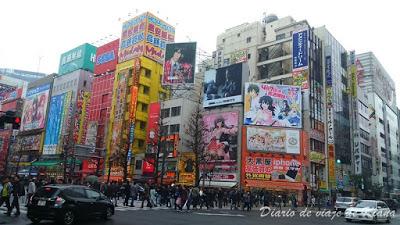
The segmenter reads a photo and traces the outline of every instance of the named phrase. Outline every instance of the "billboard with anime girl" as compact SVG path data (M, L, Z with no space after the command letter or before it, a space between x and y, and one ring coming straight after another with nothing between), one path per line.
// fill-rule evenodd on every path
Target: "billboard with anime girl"
M244 125L257 125L275 127L283 127L302 128L302 113L301 115L302 104L301 87L299 86L280 85L257 83L246 83L245 86L244 119Z

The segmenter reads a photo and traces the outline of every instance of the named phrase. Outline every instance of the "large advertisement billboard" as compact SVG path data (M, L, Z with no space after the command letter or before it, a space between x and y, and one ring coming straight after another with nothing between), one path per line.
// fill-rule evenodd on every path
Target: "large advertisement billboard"
M148 12L147 15L147 20L146 35L145 42L144 55L151 59L160 63L164 63L166 44L174 42L175 38L175 28L164 21L158 18L152 14Z
M120 43L120 49L118 55L118 59L119 63L126 61L139 56L143 55L144 51L144 46L145 36L147 13L145 13L123 23L122 29L122 33Z
M119 39L118 39L99 47L96 52L96 57L94 69L94 75L98 75L106 72L115 70L118 59Z
M300 154L300 135L299 130L283 129L270 128L248 127L247 130L247 148L249 151L272 152L281 153L296 154Z
M166 49L165 56L165 60L163 70L163 85L194 84L195 57L196 57L196 42L191 42L189 43L175 43L167 44Z
M201 165L203 175L206 175L206 173L212 171L212 174L209 180L216 181L221 181L236 182L237 180L236 174L237 168L238 130L239 114L235 110L234 112L224 112L205 115L203 117L205 129L206 131L204 135L206 161L206 165Z
M301 112L302 108L302 102L301 89L299 86L277 85L273 84L253 83L245 83L245 90L244 113L244 125L255 125L275 127L281 127L302 128L302 116Z
M192 152L183 152L179 154L178 167L178 175L179 173L178 179L178 183L182 185L194 186L195 184L195 175L196 171L195 160L195 154Z
M79 69L82 69L93 72L94 71L94 67L96 52L96 47L87 43L84 44L79 46L73 49L62 54L60 58L59 70L58 75L62 75L70 73Z
M293 70L295 70L300 69L300 70L308 67L308 29L304 29L293 33L292 39L293 49L292 65Z
M23 109L21 125L20 131L24 131L36 129L40 129L44 128L48 102L50 88L50 84L46 84L27 90L26 97Z
M43 155L55 154L60 153L57 151L57 147L60 143L62 134L64 121L66 120L70 106L71 96L71 92L67 92L56 96L51 97L50 106L47 122L45 138L43 150Z
M227 67L220 68L216 70L209 70L205 72L204 77L204 94L203 107L209 107L230 104L242 102L242 92L243 70L243 64L242 63L238 64L234 64Z

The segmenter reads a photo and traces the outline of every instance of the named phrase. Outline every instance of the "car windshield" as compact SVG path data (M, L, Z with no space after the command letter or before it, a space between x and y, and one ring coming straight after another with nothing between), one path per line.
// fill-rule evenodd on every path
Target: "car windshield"
M39 189L38 189L36 193L35 192L35 196L39 197L50 198L54 197L58 192L59 189L58 188L48 187L43 187Z
M351 198L343 197L339 197L339 199L338 197L336 201L339 202L351 202Z
M358 208L376 208L376 202L366 201L361 201L357 203L355 207Z

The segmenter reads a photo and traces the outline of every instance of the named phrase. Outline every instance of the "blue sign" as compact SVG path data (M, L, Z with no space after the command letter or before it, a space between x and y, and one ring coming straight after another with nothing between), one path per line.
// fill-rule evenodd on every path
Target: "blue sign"
M50 83L46 84L32 88L27 91L26 96L27 97L29 97L36 94L50 89Z
M293 70L306 67L308 66L308 30L305 30L294 33L293 34L293 38L292 43L293 41L293 55L292 60L293 66Z
M114 50L112 50L107 52L106 52L98 56L96 61L96 65L100 65L114 60L115 58Z
M56 147L59 143L62 126L62 116L63 118L62 112L64 108L64 103L66 99L66 93L51 97L50 106L47 122L46 125L46 130L44 144L44 150L43 154L56 154Z
M325 63L325 71L326 79L326 83L328 86L332 86L332 65L331 56L326 56Z

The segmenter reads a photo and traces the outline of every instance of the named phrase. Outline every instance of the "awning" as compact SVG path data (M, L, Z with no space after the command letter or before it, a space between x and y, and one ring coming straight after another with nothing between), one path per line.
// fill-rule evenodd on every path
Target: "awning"
M33 166L37 166L41 167L39 166L46 167L55 166L60 164L64 161L62 160L48 160L44 161L36 161L31 164ZM75 161L75 165L81 165L81 160L76 159ZM68 164L71 164L73 160L72 159L68 159Z

